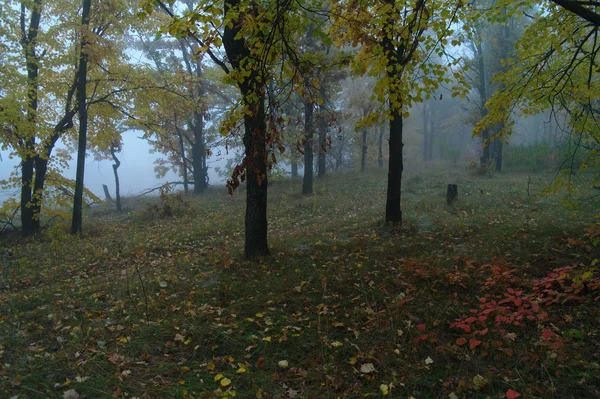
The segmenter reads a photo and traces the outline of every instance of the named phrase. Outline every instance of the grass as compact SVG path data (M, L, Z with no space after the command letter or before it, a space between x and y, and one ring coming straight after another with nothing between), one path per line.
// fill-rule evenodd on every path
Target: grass
M9 275L0 294L0 397L36 398L59 397L72 388L84 398L120 397L125 398L322 398L379 397L410 398L506 398L513 390L525 398L592 398L600 396L600 315L598 198L587 198L575 209L562 207L559 196L538 198L550 176L517 174L475 176L443 170L405 174L403 192L404 226L384 225L385 173L336 174L315 182L315 196L301 196L299 181L277 181L269 190L269 240L273 256L255 263L242 260L244 191L229 197L218 187L205 196L125 203L129 212L118 215L107 209L95 209L87 216L84 236L74 239L59 225L34 241L5 240L16 254L9 260ZM451 207L445 205L446 184L458 183L460 200ZM167 205L172 216L160 215Z

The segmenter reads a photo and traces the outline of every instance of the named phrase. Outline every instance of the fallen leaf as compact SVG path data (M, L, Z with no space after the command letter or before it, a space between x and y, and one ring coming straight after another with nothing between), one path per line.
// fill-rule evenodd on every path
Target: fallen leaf
M483 342L471 337L469 344L470 349L473 349L480 345Z
M368 363L361 365L360 372L364 374L368 374L374 372L375 370L375 368L373 364L371 363Z
M79 393L78 393L73 389L71 389L64 392L63 393L63 399L79 399L80 397Z
M387 384L382 384L381 383L380 388L381 391L384 396L389 394L389 388Z
M287 360L282 360L278 362L278 366L281 368L287 368L288 366L289 365Z
M506 393L506 398L509 399L515 399L521 396L521 394L516 391L509 389Z
M465 345L467 341L465 340L467 339L460 337L462 338L458 338L455 343L457 344L455 345L461 346Z
M427 357L424 362L425 362L426 365L429 365L435 362L433 360L431 357Z
M230 385L231 384L231 380L227 378L224 378L220 380L220 384L222 387L226 387Z

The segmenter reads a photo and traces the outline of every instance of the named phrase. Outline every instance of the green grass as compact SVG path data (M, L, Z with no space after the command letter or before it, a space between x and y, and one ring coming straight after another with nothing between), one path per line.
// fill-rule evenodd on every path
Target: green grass
M452 392L460 398L504 398L510 388L527 398L591 398L600 396L599 296L597 263L600 258L598 204L593 192L584 193L579 209L563 208L560 195L538 198L551 176L517 174L474 176L440 169L427 173L405 173L403 191L404 226L384 225L385 172L335 174L315 182L315 196L301 196L299 181L278 181L269 188L269 240L272 256L255 263L242 260L244 190L230 197L218 187L200 198L169 199L174 217L160 216L161 201L126 201L127 212L118 215L107 209L96 209L87 214L84 237L72 238L58 225L44 236L25 243L10 238L2 244L15 250L0 296L0 397L57 398L73 388L83 397L196 398L228 397L253 398L311 398L382 397L381 384L391 387L388 398L447 398ZM522 290L523 303L540 302L540 310L528 320L526 306L512 302L491 313L489 320L474 323L470 334L450 325L483 310L479 307L508 298L507 289ZM446 184L458 183L460 200L451 207L445 205ZM518 323L492 322L492 316L524 316ZM540 280L550 276L548 294L534 294ZM552 270L569 265L577 267L553 277ZM482 343L469 349L471 337ZM363 372L372 363L375 371Z

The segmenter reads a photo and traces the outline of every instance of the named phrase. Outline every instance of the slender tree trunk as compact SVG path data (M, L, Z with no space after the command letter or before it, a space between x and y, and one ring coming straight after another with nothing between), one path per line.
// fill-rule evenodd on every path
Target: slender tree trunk
M478 27L475 28L475 48L477 52L478 69L479 79L478 87L477 87L480 97L480 116L482 120L487 114L486 101L487 103L487 92L488 90L486 80L486 74L485 63L482 46L482 36ZM479 163L483 166L487 165L490 161L490 142L489 144L490 133L489 129L485 129L482 133L482 156Z
M78 90L77 95L79 122L78 150L74 202L71 232L73 234L82 232L82 218L83 200L84 180L85 160L87 141L87 130L88 122L87 99L86 89L87 79L87 68L88 64L87 55L87 39L90 16L91 0L83 0L82 11L82 22L81 43L78 73Z
M305 138L304 149L304 174L302 190L302 194L313 194L313 139L314 135L313 130L313 102L309 99L304 99L304 134Z
M383 161L383 137L385 133L385 124L383 123L380 127L379 137L378 144L378 167L381 168L384 166Z
M111 145L111 150L110 148L112 158L115 163L112 166L113 171L115 180L116 198L116 204L117 212L121 212L122 210L120 191L120 184L118 172L118 168L120 167L120 161L116 155L116 150L114 145Z
M206 164L206 154L203 130L203 116L199 113L195 111L193 127L194 141L192 148L193 178L194 176L194 194L202 194L208 187Z
M267 240L267 189L268 185L267 172L267 156L265 110L264 104L265 96L261 90L257 102L250 105L251 115L245 116L245 127L244 142L246 154L246 168L247 186L245 228L246 233L245 240L245 258L254 258L269 255ZM243 96L248 98L248 92Z
M320 178L325 176L326 172L326 163L327 141L327 124L325 120L325 112L322 106L320 109L318 120L319 151L318 156L318 177Z
M390 222L402 224L401 197L401 185L403 169L403 130L402 107L399 105L390 104L391 112L389 146L389 165L387 193L386 210L386 214L385 218L386 222Z
M366 168L366 159L368 146L367 145L367 134L368 132L366 127L363 127L362 133L362 137L361 158L361 172L365 172ZM365 116L369 113L365 110L363 112L363 116L367 117Z
M435 125L437 122L437 115L436 108L432 105L430 112L429 120L430 126L428 132L428 138L427 159L428 161L433 159L433 146L435 135Z
M183 179L184 191L187 194L189 191L189 187L188 168L183 135L177 125L177 120L175 120L175 128L177 133L180 150L182 166L181 174Z
M423 161L425 161L429 160L429 136L428 127L429 123L428 118L428 110L427 101L426 101L424 102L423 103L423 109L422 118L424 139L423 150Z

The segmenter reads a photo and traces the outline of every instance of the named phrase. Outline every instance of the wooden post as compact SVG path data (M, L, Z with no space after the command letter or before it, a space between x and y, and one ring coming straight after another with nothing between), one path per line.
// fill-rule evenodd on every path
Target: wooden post
M458 189L456 184L448 184L447 189L447 204L448 206L452 205L454 201L458 200Z

